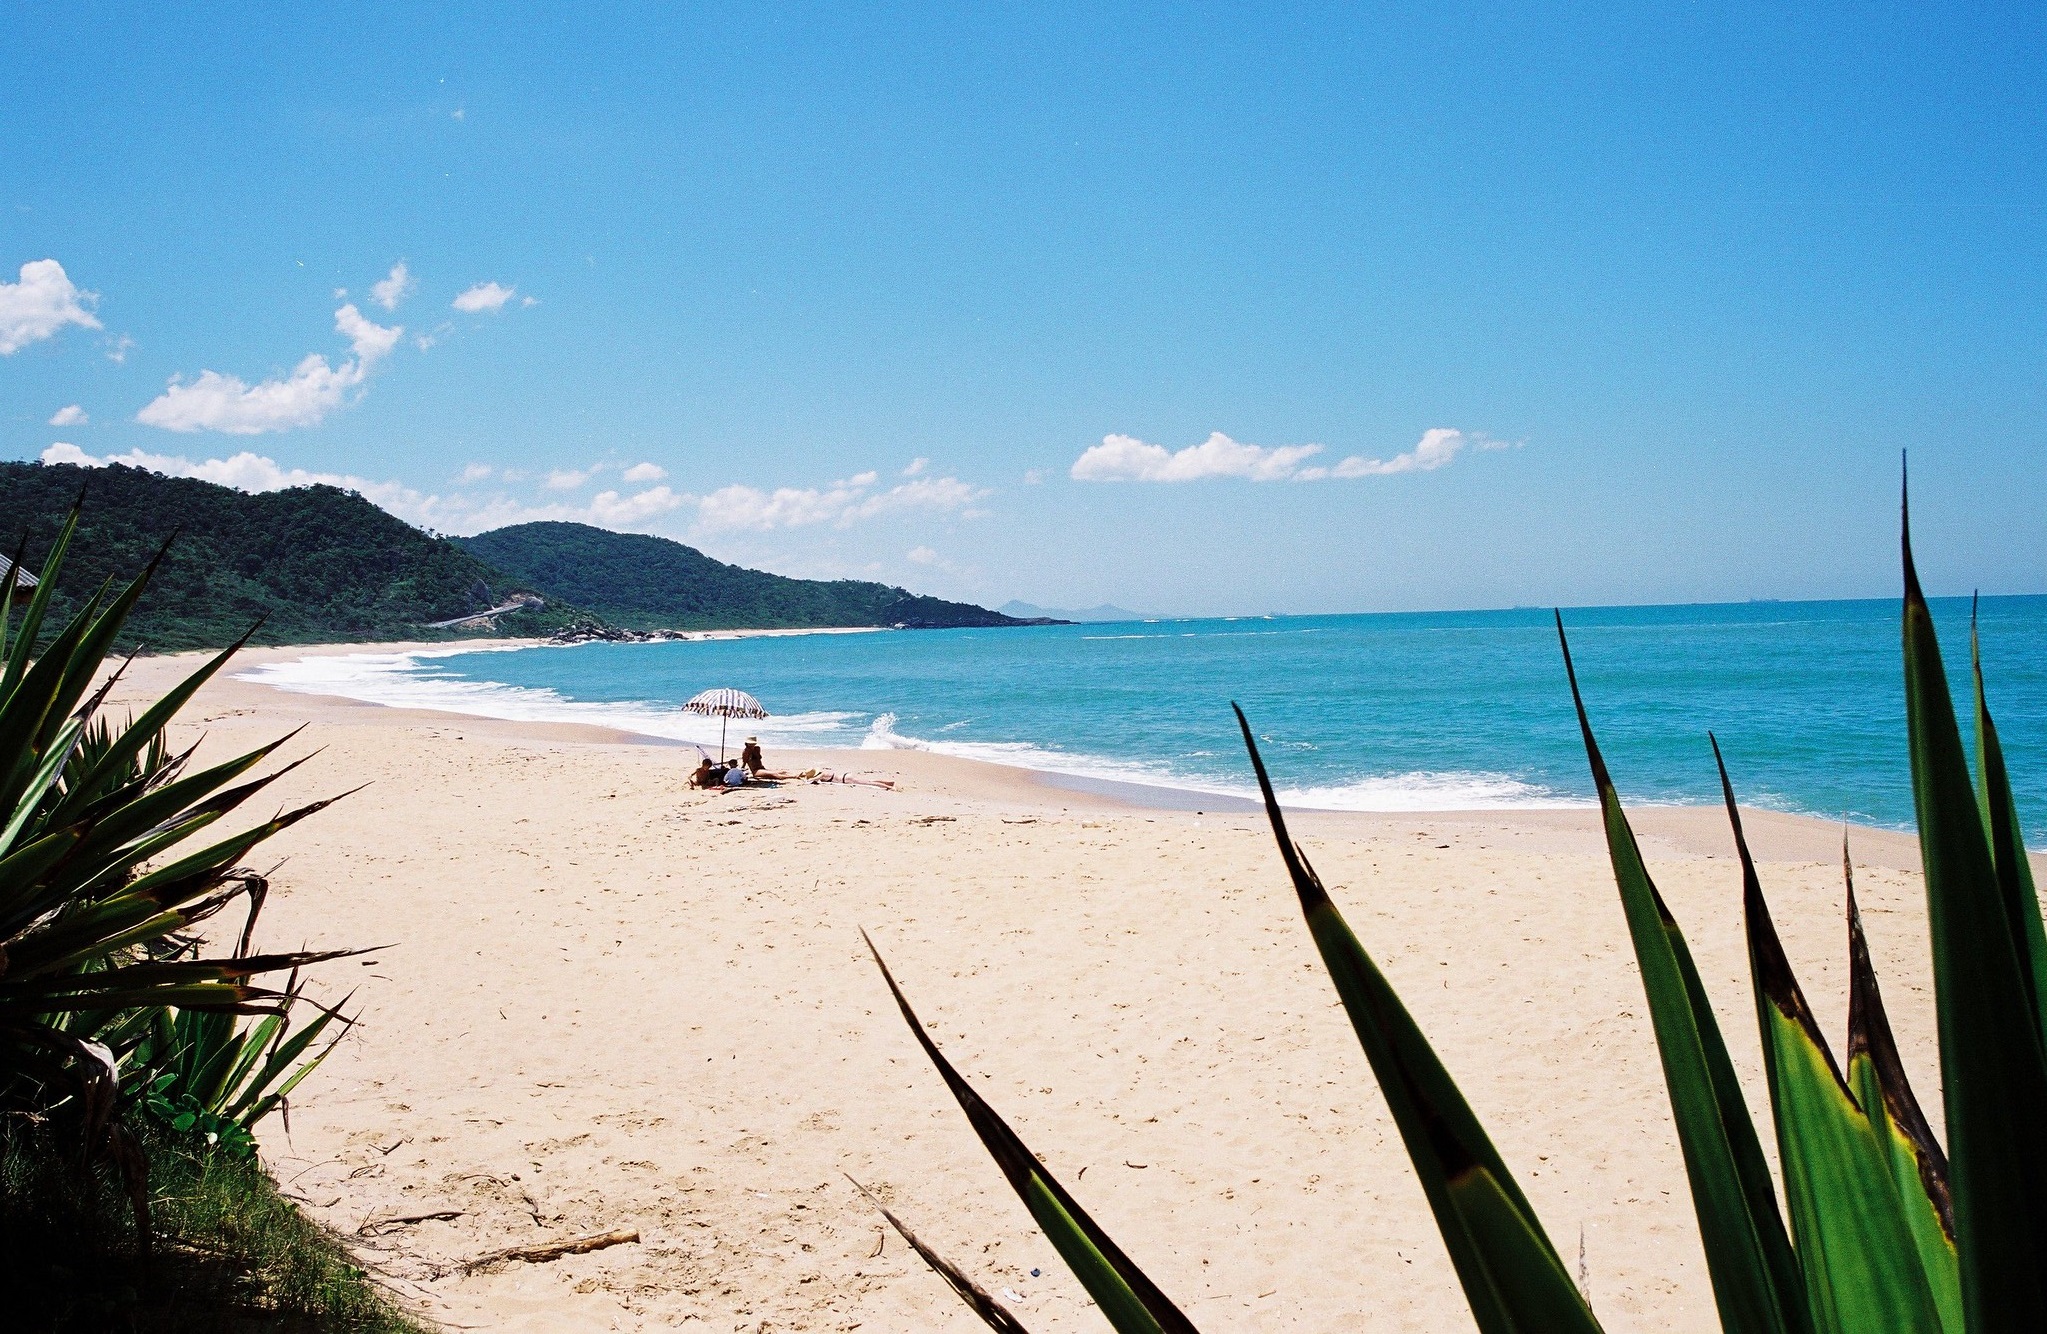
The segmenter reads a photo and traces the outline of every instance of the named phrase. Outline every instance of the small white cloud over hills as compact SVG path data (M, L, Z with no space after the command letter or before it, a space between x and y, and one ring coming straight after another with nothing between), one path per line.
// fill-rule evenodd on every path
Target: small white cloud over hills
M93 467L121 465L258 492L324 483L354 491L401 519L442 532L465 534L518 523L552 520L634 531L684 530L708 534L789 529L828 524L842 528L887 515L917 511L979 517L972 505L989 492L953 477L917 477L890 487L879 486L879 474L871 471L821 487L758 488L736 483L702 495L680 492L663 483L635 490L605 489L585 500L521 498L502 489L502 484L525 475L476 462L462 469L458 491L426 493L398 482L284 466L269 457L245 450L225 458L194 459L139 450L98 457L62 440L43 450L40 462ZM550 470L538 480L543 495L577 489L615 465L601 464L587 468ZM629 484L657 481L667 473L657 465L641 462L619 474ZM499 489L482 493L470 488L495 482Z
M918 477L885 489L878 489L878 474L870 471L818 488L777 488L770 491L737 484L726 486L701 498L698 523L708 531L745 530L765 531L828 524L843 528L883 515L908 511L951 512L969 518L978 516L972 505L989 493L954 477Z
M61 408L51 416L47 424L53 426L65 426L85 424L89 419L88 414L80 405L72 404Z
M96 294L78 289L55 258L24 263L19 270L18 281L11 283L0 282L0 356L10 355L29 345L52 337L69 325L96 330L103 328L91 309L98 299Z
M333 365L320 353L309 354L287 375L250 384L235 376L207 369L190 383L174 376L164 392L137 413L137 422L181 433L208 431L239 435L253 435L318 425L365 383L372 369L395 348L404 328L375 324L350 303L340 307L335 313L335 329L350 341L352 356Z
M1502 442L1448 428L1427 429L1414 449L1383 459L1353 455L1327 466L1307 463L1325 448L1317 444L1269 447L1241 443L1217 431L1202 443L1175 451L1125 435L1111 434L1079 456L1070 469L1070 477L1083 481L1185 482L1233 477L1256 482L1346 479L1430 471L1449 465L1467 447L1489 450L1508 447Z

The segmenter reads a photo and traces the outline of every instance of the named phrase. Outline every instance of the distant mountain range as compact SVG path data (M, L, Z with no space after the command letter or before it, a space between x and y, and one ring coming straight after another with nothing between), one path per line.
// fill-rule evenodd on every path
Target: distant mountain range
M800 580L725 564L681 543L660 537L619 533L575 523L535 521L456 540L464 550L531 587L574 604L625 629L804 628L875 626L938 628L1010 626L1026 620L976 606L915 595L904 589L873 582Z
M1159 618L1150 614L1131 611L1108 604L1086 609L1048 609L1018 600L1010 600L999 609L1003 614L1027 620L1046 619L1079 623L1094 623L1153 620Z
M26 535L25 567L37 571L71 502L85 494L81 524L53 597L53 626L60 625L102 581L132 579L175 531L178 537L124 631L120 647L167 651L224 646L261 621L255 642L274 644L437 638L478 632L543 637L573 626L666 629L1010 626L1029 620L868 581L802 581L725 564L678 542L567 523L528 523L465 539L441 538L416 529L352 492L321 485L259 494L118 465L101 468L0 462L0 567ZM496 610L488 623L438 630L435 625ZM501 611L524 596L533 604Z

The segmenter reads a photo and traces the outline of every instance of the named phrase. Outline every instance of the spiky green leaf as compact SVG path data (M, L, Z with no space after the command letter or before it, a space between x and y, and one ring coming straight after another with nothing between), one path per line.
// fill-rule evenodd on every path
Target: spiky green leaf
M1025 1329L1012 1313L956 1265L945 1259L916 1235L863 1184L849 1176L849 1180L923 1261L949 1285L955 1293L986 1325L1004 1334L1028 1334Z
M1912 1091L1887 1018L1857 908L1847 845L1844 837L1843 860L1850 947L1850 1000L1846 1079L1881 1141L1891 1176L1940 1317L1942 1334L1966 1334L1961 1298L1947 1160Z
M1068 1193L1005 1122L979 1096L935 1046L872 942L863 936L907 1025L963 1110L975 1132L1049 1240L1119 1334L1193 1334L1195 1327Z
M1723 1329L1733 1334L1800 1334L1810 1328L1803 1279L1766 1173L1758 1177L1761 1152L1709 1004L1676 923L1650 877L1591 728L1559 614L1557 627L1568 679L1598 797L1611 863L1642 979Z
M1596 1331L1598 1324L1536 1216L1461 1093L1389 983L1355 937L1289 832L1246 717L1239 707L1236 714L1277 842L1314 940L1395 1119L1479 1328L1487 1334Z
M1907 516L1901 538L1905 588L1902 637L1910 756L1930 926L1960 1278L1969 1334L2017 1334L2047 1329L2047 1061L2024 948L2014 930L1974 791L1931 615L1913 565Z
M1978 804L2006 913L2021 954L2022 974L2032 997L2043 1043L2047 1046L2047 930L2043 924L2031 866L2010 785L2000 739L1987 704L1975 607L1972 601L1970 640L1976 750L1976 788Z
M1839 1070L1784 953L1765 901L1717 738L1713 749L1742 873L1745 927L1764 1059L1793 1234L1814 1327L1823 1334L1924 1334L1937 1328L1938 1314L1882 1144Z

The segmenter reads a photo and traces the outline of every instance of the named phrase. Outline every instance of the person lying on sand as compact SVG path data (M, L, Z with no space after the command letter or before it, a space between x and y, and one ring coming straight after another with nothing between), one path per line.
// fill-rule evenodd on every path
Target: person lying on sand
M812 769L791 777L814 783L837 783L870 786L893 791L897 784L892 780L862 777L820 769Z

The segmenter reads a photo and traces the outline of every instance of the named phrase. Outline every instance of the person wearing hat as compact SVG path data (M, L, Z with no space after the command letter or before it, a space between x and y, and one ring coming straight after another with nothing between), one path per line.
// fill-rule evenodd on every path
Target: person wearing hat
M745 741L739 761L743 767L756 774L762 773L766 768L762 751L757 736L748 736Z

